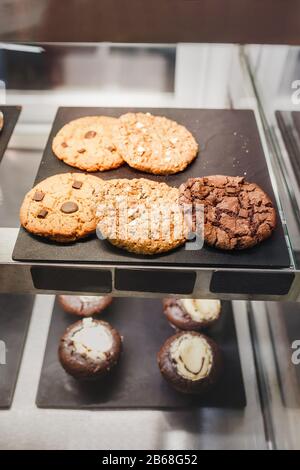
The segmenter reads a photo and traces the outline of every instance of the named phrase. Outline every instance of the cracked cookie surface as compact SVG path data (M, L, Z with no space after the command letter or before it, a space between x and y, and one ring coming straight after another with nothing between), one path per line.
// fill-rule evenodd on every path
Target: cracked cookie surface
M22 226L28 231L36 235L46 237L55 241L64 243L71 242L89 235L95 232L97 223L96 216L96 209L98 201L98 194L103 183L101 179L95 176L78 173L67 173L55 175L44 180L39 183L30 191L26 194L20 210L20 221Z
M138 170L154 174L173 174L182 171L196 158L198 150L198 145L192 134L183 126L165 117L151 115L150 113L129 113L122 115L119 119L119 131L116 137L116 144L119 151L126 162L132 167Z
M52 149L57 158L69 165L88 172L103 171L117 168L122 165L124 161L117 149L114 141L116 132L116 127L118 120L115 118L103 116L88 116L71 121L65 125L57 134L53 140Z
M270 237L276 226L276 212L273 203L267 194L257 184L247 182L244 177L235 177L219 175L199 178L192 178L180 186L180 204L185 205L192 204L193 222L193 230L196 230L195 223L195 210L196 204L204 204L204 239L207 244L226 250L250 248Z
M183 244L187 238L187 227L185 223L184 216L178 201L179 193L177 188L170 187L166 184L141 178L139 179L117 179L106 182L99 192L101 204L96 215L99 219L98 228L103 238L107 239L112 244L127 251L140 254L153 255L171 250Z

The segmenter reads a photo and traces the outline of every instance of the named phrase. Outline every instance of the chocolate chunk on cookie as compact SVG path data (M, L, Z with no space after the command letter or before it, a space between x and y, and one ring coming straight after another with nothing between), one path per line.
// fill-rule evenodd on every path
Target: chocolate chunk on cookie
M138 170L155 174L173 174L182 171L196 158L198 150L198 145L193 136L185 127L165 117L158 116L154 116L149 113L128 113L119 117L119 131L116 137L116 143L119 152L127 163L132 167Z
M117 149L114 141L117 130L116 124L118 120L112 117L100 116L89 116L74 120L64 126L55 137L53 141L52 148L55 155L67 164L82 170L90 172L97 171L103 171L117 168L122 165L124 161Z
M41 182L28 192L22 204L20 211L20 220L23 227L28 231L36 235L46 237L58 242L71 242L89 235L95 232L97 223L96 212L98 201L98 194L103 183L101 179L92 175L65 173L67 174L59 174L48 178Z
M141 178L132 180L120 179L107 181L103 186L99 194L101 202L97 215L99 220L98 229L101 233L102 237L106 239L112 244L128 251L140 254L153 255L171 250L181 245L186 241L188 233L182 210L178 200L179 194L178 189L161 183Z
M273 203L266 193L256 184L247 182L243 177L235 177L219 175L200 178L192 178L180 186L180 202L186 210L192 210L192 229L196 231L196 208L198 204L204 206L204 239L207 244L224 250L243 249L249 248L270 237L276 226L276 212Z
M74 202L70 201L63 203L61 207L61 211L66 214L70 214L78 211L79 210L79 206ZM73 188L73 185L72 186Z
M72 186L73 189L81 189L82 185L82 182L80 181L74 181L73 185Z
M37 217L43 219L45 219L48 214L48 211L44 209L42 209L42 210L38 212Z
M42 201L45 195L42 191L36 191L33 197L34 200L38 202Z

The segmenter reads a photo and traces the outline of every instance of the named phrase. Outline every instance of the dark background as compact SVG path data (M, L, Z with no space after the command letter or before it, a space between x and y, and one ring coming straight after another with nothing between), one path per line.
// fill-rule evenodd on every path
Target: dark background
M179 42L264 43L275 44L300 44L300 0L294 0L95 0L5 0L0 0L0 40L27 42L56 41L92 41L174 43Z

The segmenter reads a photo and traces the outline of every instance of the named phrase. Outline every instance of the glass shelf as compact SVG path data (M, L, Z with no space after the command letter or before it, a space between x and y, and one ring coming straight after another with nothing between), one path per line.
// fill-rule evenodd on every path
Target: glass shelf
M288 209L293 201L278 158L278 138L270 133L271 126L265 118L265 112L258 92L248 49L233 45L181 44L171 45L116 45L106 43L102 44L43 44L2 47L0 76L6 88L1 91L0 99L10 105L21 105L23 109L14 133L0 166L0 234L2 241L0 252L1 271L0 277L2 289L10 291L16 287L12 277L18 273L19 278L18 287L20 291L35 292L30 273L30 264L12 262L11 257L19 226L19 208L25 193L31 188L35 177L56 111L59 106L117 106L199 108L250 109L254 111L276 198L290 254L290 268L282 270L265 269L266 273L295 274L295 279L287 295L258 295L254 297L278 300L291 299L296 301L300 293L300 282L297 271L298 250L295 212ZM208 268L196 269L197 278L193 295L199 297L213 297L209 287L215 270ZM252 294L224 294L223 298L236 299L253 298ZM107 267L114 275L114 267ZM113 291L116 296L125 293Z
M297 80L300 70L300 48L287 46L251 46L244 47L244 56L260 112L265 135L268 143L272 165L275 174L283 210L283 215L286 221L295 270L300 270L300 171L298 166L300 161L300 149L299 128L297 128L297 116L300 111L299 88L300 84Z

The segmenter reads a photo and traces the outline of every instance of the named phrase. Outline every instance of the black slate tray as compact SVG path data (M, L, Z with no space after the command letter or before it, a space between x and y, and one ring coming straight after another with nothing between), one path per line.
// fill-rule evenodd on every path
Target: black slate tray
M4 125L2 130L0 133L0 163L5 152L11 136L15 127L17 121L22 108L19 106L8 106L0 105L0 109L4 116Z
M186 396L174 391L162 378L156 362L156 354L165 340L174 333L162 312L161 300L124 298L117 298L101 317L116 327L124 338L122 357L118 367L105 383L82 384L66 374L58 361L57 354L59 339L66 329L77 318L64 313L56 302L53 312L42 370L36 403L38 407L48 408L96 409L133 408L177 409L191 406L202 407L219 407L242 408L246 406L246 400L234 321L230 302L222 302L223 316L219 323L208 333L220 346L224 360L223 376L213 390L203 397Z
M178 186L190 177L218 174L237 176L245 175L250 182L256 182L275 200L273 191L255 119L254 113L249 110L168 109L146 109L152 113L169 117L185 125L193 133L200 145L200 155L184 172L169 176L155 176L136 171L127 166L108 172L98 173L103 179L144 177ZM272 237L260 245L251 249L237 252L227 252L205 246L196 252L186 250L182 247L172 252L157 256L148 257L131 254L112 246L107 242L95 238L63 246L32 236L21 228L14 250L13 259L20 261L59 262L79 262L115 264L192 266L265 268L280 268L289 267L290 260L280 219L278 227ZM136 111L137 108L60 108L55 119L37 176L36 183L53 174L75 170L56 158L51 149L52 140L60 128L71 120L85 115L98 114L117 116L128 111Z
M2 360L2 353L0 363L0 409L6 409L10 408L12 402L17 379L25 342L30 321L33 304L34 300L34 296L26 295L5 295L0 295L0 340L4 342L6 347L6 364L1 364ZM3 352L1 346L1 352Z

